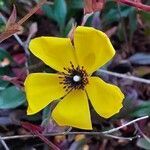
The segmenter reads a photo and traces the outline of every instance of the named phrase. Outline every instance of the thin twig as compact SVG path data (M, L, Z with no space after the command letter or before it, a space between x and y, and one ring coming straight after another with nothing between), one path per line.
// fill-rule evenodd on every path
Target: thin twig
M145 135L139 127L137 123L134 123L135 127L144 138L146 141L150 143L150 138Z
M14 36L17 41L20 45L21 46L22 46L24 50L26 55L29 56L30 54L26 45L17 34L14 34Z
M24 50L24 52L27 58L31 55L30 54L29 51L27 47L28 45L25 44L17 34L12 35L14 36L17 41L20 45L20 47L21 45ZM29 68L28 61L25 62L25 67L28 68ZM27 76L29 74L29 70L27 68L26 70Z
M3 137L0 137L0 141L3 146L5 149L6 150L10 150L6 143L2 138Z
M102 73L110 75L117 77L126 79L134 81L143 83L150 84L150 80L145 79L133 76L119 73L108 71L103 69L99 69L96 73L99 73L97 74Z
M150 116L144 116L139 118L138 118L127 123L123 125L116 128L111 129L107 131L101 132L104 134L109 134L117 131L121 129L134 123L147 118Z
M122 140L127 140L132 141L134 139L140 138L140 135L138 135L131 137L125 137L117 136L109 134L105 134L105 136L115 139Z
M113 137L114 136L109 134L117 131L136 122L147 118L150 116L143 116L145 117L141 117L131 121L123 125L116 128L111 129L111 130L100 132L63 132L57 133L43 134L45 136L50 136L65 135L75 135L79 134L92 135L104 136L108 137L106 136L111 137L109 136ZM16 139L21 138L33 138L38 136L36 135L17 135L13 136L6 136L1 138L1 139L6 140ZM130 138L132 138L131 136Z
M42 135L48 137L51 136L68 135L75 135L82 134L89 135L93 136L91 135L101 136L110 137L116 139L117 139L132 140L139 137L139 135L132 137L122 137L109 134L104 134L101 132L66 132L68 133L64 132L59 132L61 133L52 133L48 134L44 134ZM2 139L7 140L11 140L21 138L35 138L38 136L36 135L17 135L13 136L8 136L2 137Z
M14 34L14 36L17 41L20 45L21 46L22 46L25 52L26 56L29 56L30 54L26 45L17 34Z

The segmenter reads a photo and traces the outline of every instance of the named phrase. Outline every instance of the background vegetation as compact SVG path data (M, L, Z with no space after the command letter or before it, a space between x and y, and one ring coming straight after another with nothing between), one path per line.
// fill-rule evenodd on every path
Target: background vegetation
M71 129L79 134L60 135L50 136L50 141L46 142L46 139L41 140L37 138L31 138L7 139L7 136L22 135L29 135L31 131L42 139L39 125L42 123L45 133L58 132L63 132L68 129L58 127L52 120L48 121L50 114L50 107L47 107L44 111L32 116L26 116L26 110L27 102L23 87L23 83L28 73L35 72L41 72L43 71L50 72L54 71L45 65L31 54L28 53L28 43L31 38L44 35L66 37L71 29L73 24L81 25L83 18L84 12L83 10L84 4L82 0L56 0L52 1L49 1L44 5L31 17L24 23L20 32L0 43L0 133L1 137L6 137L7 142L2 140L2 145L0 145L0 149L7 148L7 144L10 149L23 149L49 149L44 142L51 145L51 141L58 147L61 149L68 149L72 150L87 149L101 150L106 149L110 150L115 149L150 149L150 123L148 118L137 122L121 129L114 133L109 135L100 133L96 137L94 134L86 135L81 133L76 129ZM91 15L88 19L85 25L88 26L92 26L105 32L110 38L117 52L117 53L112 62L111 62L103 68L106 72L97 73L106 81L118 85L122 89L126 96L123 107L120 113L111 118L106 120L97 116L95 112L91 109L94 131L98 132L121 126L131 120L144 116L149 116L150 114L150 64L150 13L136 8L118 3L112 0L107 0L102 10ZM0 0L0 10L1 14L0 21L0 32L4 34L7 20L11 14L14 3L17 11L17 20L19 20L29 12L35 6L38 1L34 0L27 1L21 0ZM144 0L143 3L148 5L150 4L148 0ZM129 75L133 75L131 79Z

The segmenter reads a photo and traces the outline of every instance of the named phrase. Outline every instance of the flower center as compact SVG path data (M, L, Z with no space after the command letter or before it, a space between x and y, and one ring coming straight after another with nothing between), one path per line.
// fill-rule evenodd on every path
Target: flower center
M86 84L88 84L88 75L85 70L84 67L79 67L79 66L75 68L73 64L70 62L71 63L71 67L69 68L64 68L65 72L61 72L58 74L60 74L59 78L61 79L60 84L63 84L63 88L67 91L72 90L80 89L84 90Z

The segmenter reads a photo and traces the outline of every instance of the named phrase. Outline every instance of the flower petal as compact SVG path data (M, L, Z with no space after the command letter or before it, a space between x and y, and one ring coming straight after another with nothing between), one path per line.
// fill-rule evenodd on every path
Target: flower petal
M64 67L69 67L71 66L70 61L76 66L77 66L75 58L75 51L73 47L69 38L65 38L47 37L40 37L38 38L32 39L29 45L29 48L33 54L39 58L43 61L48 65L54 69L58 71L64 72Z
M33 73L28 76L25 81L25 89L28 102L28 109L27 111L28 115L34 114L36 113L47 106L47 105L53 101L62 97L66 94L66 93L62 86L59 82L59 80L58 75L54 74L42 73Z
M52 113L52 116L57 123L62 126L66 126L65 125L74 127L84 129L92 129L90 114L89 106L88 104L88 100L85 91L81 90L76 90L72 91L66 96L62 99L54 109Z
M97 113L101 116L105 118L108 118L119 112L119 111L122 107L122 102L124 98L124 95L118 87L104 82L104 81L97 77L90 77L89 82L89 83L86 88L89 98L93 106L93 107Z
M89 27L84 27L80 26L76 28L74 38L74 42L77 56L78 60L80 66L84 66L88 73L92 73L109 61L114 55L115 53L115 51L109 39L106 34L93 28Z

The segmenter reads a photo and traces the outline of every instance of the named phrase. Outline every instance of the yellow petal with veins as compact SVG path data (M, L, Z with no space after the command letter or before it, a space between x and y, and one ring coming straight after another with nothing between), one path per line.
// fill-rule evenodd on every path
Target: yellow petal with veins
M62 126L70 126L78 128L91 130L92 128L91 122L90 113L87 96L86 95L85 91L81 90L73 90L62 99L57 105L54 109L52 113L52 116L57 123Z
M77 58L80 66L83 66L89 74L93 73L95 71L106 63L114 56L115 52L115 51L109 39L106 34L102 32L91 27L84 27L80 26L76 28L74 35L74 42Z
M37 37L39 38L32 39L29 45L29 48L33 54L43 61L45 63L54 69L58 71L63 72L64 71L64 67L68 67L70 68L71 66L70 61L75 67L77 66L77 62L75 56L75 51L69 38L65 38L47 37Z
M122 107L122 102L124 98L124 95L118 87L104 82L104 81L97 77L90 77L89 79L89 83L86 87L87 93L90 100L93 106L93 107L97 113L101 116L105 118L108 118L119 112Z
M59 79L57 74L38 73L33 73L28 76L25 81L25 89L28 103L28 107L27 114L30 115L34 114L46 107L47 105L53 101L58 99L62 97L66 94L65 90L64 90L62 85L59 83Z

